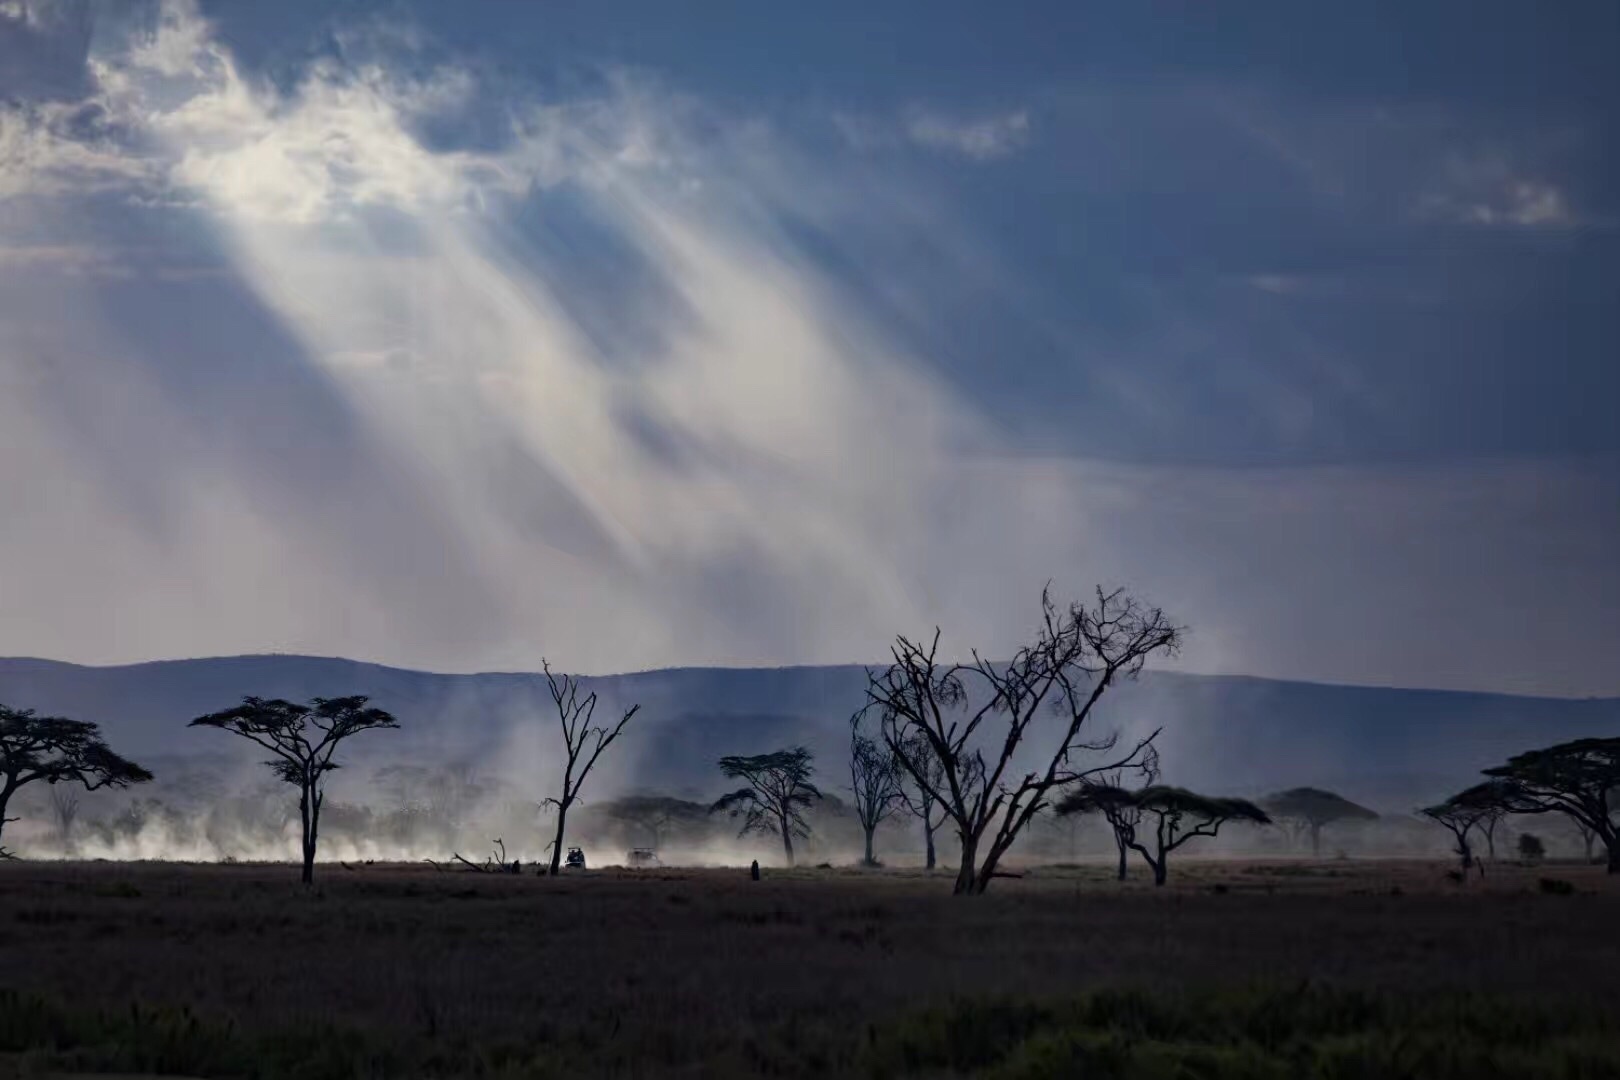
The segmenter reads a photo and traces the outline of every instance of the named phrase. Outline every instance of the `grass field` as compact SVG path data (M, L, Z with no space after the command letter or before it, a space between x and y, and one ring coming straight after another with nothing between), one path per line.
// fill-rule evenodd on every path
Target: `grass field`
M204 1076L502 1075L525 1076L1110 1076L1129 1077L1620 1076L1620 885L1591 867L1498 865L1460 888L1433 862L1185 862L1165 889L1111 882L1106 866L1036 868L974 900L950 897L948 874L836 870L771 871L757 884L742 871L597 871L550 880L399 867L324 867L309 894L288 866L0 863L0 1077L109 1072ZM1541 878L1571 882L1572 895L1544 891Z

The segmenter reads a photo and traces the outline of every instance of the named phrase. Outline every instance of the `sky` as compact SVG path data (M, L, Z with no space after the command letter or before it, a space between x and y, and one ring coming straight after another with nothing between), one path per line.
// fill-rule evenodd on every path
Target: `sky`
M1620 694L1620 39L1620 6L1607 1L1249 4L1239 13L1199 0L985 6L943 3L88 3L0 0L0 653L99 663L271 651L331 654L444 671L538 668L607 672L675 665L877 662L894 636L942 629L947 650L1003 654L1033 629L1044 583L1066 597L1117 584L1164 608L1191 632L1179 668L1340 682L1572 695Z

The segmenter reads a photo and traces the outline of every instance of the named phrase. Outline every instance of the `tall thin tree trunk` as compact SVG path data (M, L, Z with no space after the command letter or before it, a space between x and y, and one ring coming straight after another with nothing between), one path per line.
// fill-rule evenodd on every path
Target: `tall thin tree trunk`
M1165 853L1161 853L1157 862L1152 864L1154 883L1156 887L1165 885L1167 880L1167 857Z
M1115 836L1118 853L1117 880L1122 882L1128 879L1128 847L1121 835L1116 831Z
M5 825L7 820L5 814L10 799L18 786L8 776L6 783L0 787L0 835L3 835Z
M925 815L924 820L925 842L925 870L935 870L937 861L935 839L935 828Z
M795 865L795 857L790 826L787 819L784 815L781 819L781 833L787 866L791 868Z
M876 866L874 851L874 839L875 825L871 826L864 826L865 847L863 864L869 867Z
M311 790L307 785L302 787L300 801L302 866L301 881L306 887L313 884L313 869L315 849L314 845Z
M552 876L557 876L560 872L563 854L563 847L567 806L566 798L559 803L556 832L552 847L553 852L548 873Z

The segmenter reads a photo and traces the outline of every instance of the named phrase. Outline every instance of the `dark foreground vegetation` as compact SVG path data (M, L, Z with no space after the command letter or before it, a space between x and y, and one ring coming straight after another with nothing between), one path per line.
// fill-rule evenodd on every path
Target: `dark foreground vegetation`
M743 871L598 871L539 878L375 866L327 870L313 891L300 887L283 866L10 863L0 867L0 1077L112 1073L178 1076L579 1076L1620 1077L1620 887L1597 866L1500 864L1460 884L1435 863L1187 861L1165 889L1141 875L1119 885L1112 865L1032 868L982 900L963 904L922 873L800 869L750 881Z

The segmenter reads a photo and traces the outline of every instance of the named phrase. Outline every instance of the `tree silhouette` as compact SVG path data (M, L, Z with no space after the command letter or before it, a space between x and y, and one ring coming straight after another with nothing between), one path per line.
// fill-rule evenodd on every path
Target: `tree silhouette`
M1143 788L1154 787L1159 776L1157 751L1150 746L1139 761L1128 770L1116 770L1083 782L1059 801L1056 811L1061 817L1094 812L1102 815L1109 825L1115 840L1117 853L1117 880L1124 881L1128 878L1128 855L1144 811L1132 796L1132 792L1122 784L1127 771L1139 775Z
M195 718L189 726L210 727L232 732L270 751L275 756L266 763L278 780L298 787L301 827L302 881L306 886L312 884L326 774L340 767L333 757L342 741L366 730L396 728L400 725L390 713L367 705L368 697L314 698L307 704L248 696L235 708Z
M990 662L973 652L971 663L947 664L938 658L939 630L927 645L900 635L891 650L892 663L883 673L868 672L868 699L882 719L884 738L912 779L944 807L960 839L960 865L952 891L959 895L982 894L995 876L999 862L1031 819L1049 805L1051 790L1136 762L1158 732L1115 754L1117 735L1086 742L1082 737L1094 706L1115 681L1137 675L1150 655L1176 652L1183 633L1157 608L1147 608L1122 591L1097 591L1093 604L1075 603L1060 609L1047 589L1042 595L1042 621L1033 642L1017 650L1008 662ZM1057 738L1037 767L1019 775L1013 760L1038 719L1056 718ZM1084 753L1109 754L1113 759L1083 768L1077 759ZM917 759L919 738L933 756ZM937 758L942 776L931 771Z
M1126 844L1141 855L1152 871L1156 887L1166 884L1169 854L1197 837L1215 837L1223 825L1230 821L1245 821L1257 824L1270 824L1270 818L1262 809L1247 800L1203 795L1182 788L1157 785L1134 791L1090 783L1067 795L1057 806L1060 813L1086 812L1104 806L1129 807L1138 812L1138 823L1126 833Z
M925 868L930 871L936 868L937 858L935 834L946 818L943 804L932 792L943 789L945 782L943 765L933 753L927 741L919 735L913 735L909 741L906 758L926 778L926 782L918 783L903 762L900 769L901 795L904 805L923 825L925 845Z
M693 825L706 819L708 808L701 804L673 797L656 795L631 795L621 797L599 805L598 809L606 816L646 831L651 841L650 848L656 852L661 849L667 830L678 825Z
M1475 826L1486 841L1488 859L1495 861L1494 834L1501 821L1511 813L1511 803L1517 790L1511 782L1500 779L1491 779L1460 792L1448 800L1460 806L1471 807L1477 811Z
M903 806L902 769L895 754L883 744L861 732L862 710L851 718L851 788L854 799L854 809L864 834L863 866L878 866L874 852L874 834L879 825Z
M1454 796L1444 802L1422 809L1418 812L1445 827L1454 836L1455 852L1459 858L1461 871L1464 875L1476 865L1469 834L1489 811L1483 804L1471 798Z
M546 799L541 805L556 808L556 828L549 870L550 875L557 876L561 870L567 813L577 800L584 781L602 754L619 736L639 710L639 704L629 707L611 730L603 726L592 726L598 698L594 691L580 698L580 682L571 675L555 676L543 658L542 666L556 711L564 741L566 760L560 796Z
M711 808L711 812L725 812L734 817L741 815L745 818L739 835L755 832L780 834L788 866L794 865L793 836L808 837L811 829L802 814L823 796L810 779L814 771L811 752L800 746L761 755L722 757L717 764L726 778L743 780L748 786L721 797Z
M6 823L17 819L5 817L10 800L20 788L39 781L47 784L76 783L91 791L106 787L123 787L152 780L151 772L113 752L103 740L97 724L56 717L39 717L34 710L0 705L0 835ZM0 845L0 858L10 854Z
M1484 770L1484 775L1506 783L1499 789L1509 812L1517 814L1562 813L1601 840L1607 850L1607 873L1620 873L1620 738L1586 738L1520 754L1501 766Z
M1379 817L1375 812L1350 801L1332 792L1310 787L1301 787L1276 793L1263 799L1261 804L1274 820L1295 823L1309 834L1313 857L1319 857L1321 832L1324 827L1339 821L1354 820L1375 820Z
M1594 845L1596 838L1596 832L1582 822L1574 821L1575 830L1582 844L1583 852L1583 861L1588 864L1594 862Z

